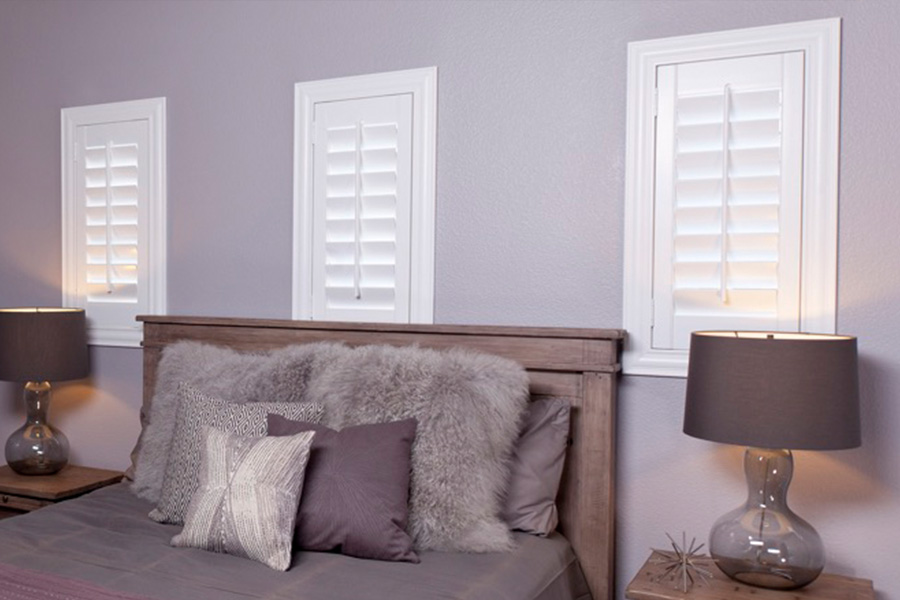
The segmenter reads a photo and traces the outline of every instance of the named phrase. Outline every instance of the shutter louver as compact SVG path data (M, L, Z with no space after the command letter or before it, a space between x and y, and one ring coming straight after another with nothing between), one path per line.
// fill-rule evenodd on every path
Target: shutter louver
M782 236L783 230L800 231L800 163L791 157L800 156L798 126L803 116L789 113L800 105L784 82L790 75L779 64L774 82L771 76L773 61L782 57L754 57L719 61L717 65L690 64L662 68L659 76L660 110L657 125L661 142L657 155L662 175L657 182L658 207L657 259L671 270L656 277L654 295L658 300L654 324L654 347L686 349L691 331L710 328L781 329L793 319L795 331L799 314L799 261L782 261L782 256L800 256L796 249L783 247L800 236Z
M409 218L409 126L404 124L404 116L411 113L410 99L399 96L332 103L320 110L317 105L317 137L315 173L317 235L314 245L320 256L314 269L314 315L318 318L338 320L396 321L398 315L408 314L409 274L408 270Z

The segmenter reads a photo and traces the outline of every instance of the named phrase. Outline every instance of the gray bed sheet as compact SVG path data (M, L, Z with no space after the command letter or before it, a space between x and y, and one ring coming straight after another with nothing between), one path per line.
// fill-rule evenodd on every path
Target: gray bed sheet
M331 553L296 552L290 570L282 573L250 560L198 550L171 548L167 542L181 527L157 524L146 517L152 505L132 495L124 483L90 493L86 496L0 522L0 562L91 582L118 591L140 594L162 600L231 600L255 598L269 600L354 600L366 599L417 600L588 600L590 596L582 573L568 541L558 533L545 538L516 533L518 549L510 553L473 554L433 552L421 553L421 564L397 563L358 559Z

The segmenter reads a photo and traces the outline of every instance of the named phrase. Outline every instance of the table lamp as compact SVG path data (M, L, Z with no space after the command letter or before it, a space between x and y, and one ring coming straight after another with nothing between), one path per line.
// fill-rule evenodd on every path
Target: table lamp
M13 433L6 442L5 453L7 463L12 470L22 475L48 475L60 471L68 462L69 444L64 434L50 424L47 419L51 396L50 381L78 379L88 375L88 357L85 314L82 309L52 308L0 309L0 380L25 382L24 395L26 410L26 423Z
M813 527L790 510L786 500L793 469L792 450L836 450L860 446L860 428L856 337L810 334L727 331L704 331L691 334L684 423L685 434L716 442L748 446L744 456L744 467L749 493L745 505L720 517L710 532L709 550L718 567L731 578L752 585L775 589L797 589L813 581L821 574L825 558L821 539Z

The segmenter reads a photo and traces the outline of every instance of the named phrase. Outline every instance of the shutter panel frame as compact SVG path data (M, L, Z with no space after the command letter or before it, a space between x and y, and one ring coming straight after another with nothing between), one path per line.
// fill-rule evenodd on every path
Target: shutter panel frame
M711 329L774 330L798 331L800 320L801 218L802 140L798 133L803 124L802 89L791 84L803 77L802 54L796 52L773 55L748 56L660 66L656 85L660 97L657 130L656 222L654 251L655 277L653 284L654 306L652 347L667 350L687 350L691 331ZM683 183L712 183L716 193L700 196L691 193ZM746 182L763 180L774 189L769 193L746 194ZM766 123L762 136L752 130L734 135L735 125Z
M410 284L409 252L402 251L410 246L411 191L410 187L412 106L410 93L370 98L318 103L315 110L316 127L313 182L315 202L313 209L313 318L324 320L359 320L377 322L406 322L409 318Z

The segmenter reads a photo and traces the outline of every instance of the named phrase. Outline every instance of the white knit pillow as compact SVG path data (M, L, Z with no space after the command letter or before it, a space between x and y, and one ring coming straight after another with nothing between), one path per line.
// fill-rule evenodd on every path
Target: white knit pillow
M203 427L211 426L232 434L251 436L265 435L267 414L274 413L289 419L317 423L321 420L323 408L320 404L297 402L269 402L231 403L210 397L188 385L182 384L179 388L180 399L176 426L169 455L160 498L156 508L149 513L150 518L161 523L182 524L191 498L197 488L200 462L201 435Z
M182 532L172 538L171 545L178 547L192 547L245 557L260 562L275 570L286 571L290 565L292 537L312 440L315 434L311 431L283 437L246 437L225 433L214 428L204 427L199 485L190 502Z

